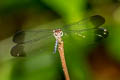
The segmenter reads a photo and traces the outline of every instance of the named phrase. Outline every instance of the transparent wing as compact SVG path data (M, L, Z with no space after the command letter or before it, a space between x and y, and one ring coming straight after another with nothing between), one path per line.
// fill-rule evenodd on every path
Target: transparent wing
M104 38L108 35L108 31L106 29L99 27L105 23L105 19L101 16L99 15L95 15L90 17L89 17L85 19L84 19L81 21L68 25L64 26L63 29L64 35L73 34L74 34L83 38L88 38L86 37L92 36L90 37L94 36L98 39L100 39Z
M32 40L26 41L23 43L18 43L13 47L12 47L11 51L11 55L17 57L22 57L28 55L26 56L30 55L34 55L38 53L42 53L45 52L43 53L47 52L51 52L51 55L53 50L54 52L54 42L55 40L53 36L51 35L48 36L50 37L45 37L44 35L44 38L36 39L34 39L31 41Z
M89 37L90 35L94 35L95 36L97 40L101 40L100 39L108 37L108 33L109 34L107 30L107 29L100 27L96 28L90 28L79 30L69 30L64 32L64 36L68 35L69 33L69 35L72 34L76 35L83 38Z
M104 18L98 15L94 15L96 16L92 16L76 23L75 23L68 25L64 26L64 24L62 22L58 21L59 22L54 22L51 24L49 25L48 23L48 26L51 26L51 29L41 29L37 31L20 31L15 34L13 38L13 42L17 43L11 50L11 55L14 56L26 56L26 53L32 53L32 51L34 52L35 50L39 50L39 52L48 51L52 52L54 49L54 43L55 41L52 30L56 28L61 28L63 30L64 34L64 35L74 33L84 38L90 35L95 33L96 36L103 38L107 35L107 30L106 32L104 28L100 28L98 27L102 25L103 23L104 25L105 20Z
M62 27L62 29L64 32L68 32L69 30L69 33L72 29L72 31L75 30L76 31L77 29L80 33L81 32L89 30L96 28L97 28L103 24L104 24L105 20L102 16L97 15L93 15L95 16L92 16L88 18L82 20L78 22L68 25L67 25L63 27L61 26L63 26L63 23L60 22L60 23L57 22L50 24L51 28L54 28L52 29L43 29L35 31L29 31L31 30L27 31L19 31L15 34L13 38L13 42L18 43L23 43L30 42L35 40L35 41L48 36L53 34L52 30L55 29L55 26L61 28Z
M32 31L34 30L30 31L32 30L22 31L18 31L13 37L13 42L17 43L16 44L11 50L11 55L14 56L19 56L17 57L21 56L25 56L29 54L25 54L31 51L33 51L38 48L41 50L45 50L44 49L48 51L48 49L52 48L48 46L51 45L48 43L52 43L54 39L53 34L52 36L53 33L51 29L42 29L40 30L36 30ZM53 45L53 50L50 51L53 51L54 50L54 46Z
M43 29L41 30L35 31L37 30L33 31L29 31L31 30L25 31L19 31L16 33L15 34L13 37L13 42L21 44L27 43L35 41L37 41L43 38L48 37L53 34L52 31L52 30L47 29Z
M65 26L64 25L63 30L69 30L67 29L74 30L82 30L86 29L97 28L103 24L105 23L105 19L101 16L99 15L96 15L89 17L78 22L68 25Z

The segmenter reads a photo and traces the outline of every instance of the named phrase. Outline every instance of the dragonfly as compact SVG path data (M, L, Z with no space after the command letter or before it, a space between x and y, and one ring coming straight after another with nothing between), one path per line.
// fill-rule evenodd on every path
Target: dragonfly
M78 21L78 22L66 25L61 25L61 22L60 25L56 23L55 23L56 25L52 24L54 25L50 25L49 24L50 28L47 28L43 29L45 28L38 30L21 30L15 33L13 37L13 42L17 44L11 48L11 55L15 57L21 57L26 56L27 51L33 50L31 49L35 50L36 48L40 48L39 49L44 51L43 49L49 50L48 49L45 45L51 45L49 44L53 39L53 43L55 40L55 45L53 47L55 48L52 48L54 51L54 53L56 53L58 45L58 41L57 39L62 37L66 35L67 34L73 33L74 34L76 33L77 34L81 37L84 38L87 36L81 34L88 33L95 32L95 35L99 38L97 39L106 38L108 36L108 32L107 29L101 27L99 27L105 23L105 21L104 17L103 17L99 15L95 15L91 16L82 20ZM34 45L35 43L35 47ZM51 51L51 47L50 49Z

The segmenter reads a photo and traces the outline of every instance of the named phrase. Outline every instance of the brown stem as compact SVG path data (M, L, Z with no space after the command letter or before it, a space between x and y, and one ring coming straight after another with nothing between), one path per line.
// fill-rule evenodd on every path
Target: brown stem
M60 41L57 42L59 42L58 46L58 50L59 52L62 65L63 70L65 77L66 80L70 80L69 74L67 69L66 62L64 55L64 47L63 42L60 38Z

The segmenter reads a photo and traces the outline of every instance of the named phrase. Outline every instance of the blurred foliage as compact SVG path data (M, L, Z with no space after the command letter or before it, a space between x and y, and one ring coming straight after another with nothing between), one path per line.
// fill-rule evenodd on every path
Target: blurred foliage
M40 44L36 43L35 46L29 45L28 50L31 50L27 53L29 54L33 54L29 56L24 58L14 57L11 56L10 53L11 48L15 45L12 41L12 38L15 32L21 29L26 29L24 30L32 29L30 30L38 29L42 27L47 27L45 26L52 28L52 25L50 25L50 22L56 23L53 25L56 27L62 26L66 24L70 24L78 21L91 15L99 14L100 15L104 16L106 20L106 22L103 26L108 29L109 33L109 37L106 39L104 39L97 43L95 43L93 35L94 36L93 32L87 33L88 37L85 39L79 37L72 34L69 36L64 37L65 53L66 60L71 80L119 80L120 78L119 77L120 73L115 77L112 75L114 78L106 78L106 76L101 76L103 77L96 78L97 74L95 74L91 68L92 63L91 65L89 62L89 55L91 55L92 51L94 52L99 45L103 45L104 47L103 54L105 50L107 52L106 53L112 61L113 61L117 64L119 64L120 60L120 49L119 51L120 45L119 39L120 39L119 35L120 33L119 29L120 23L120 1L118 0L64 0L23 0L25 1L19 0L4 0L0 1L0 80L64 80L63 70L62 72L61 64L58 53L54 54L53 54L46 50L42 49L45 52L40 52L40 45L44 45L42 43ZM47 46L53 47L54 49L54 42L50 42L52 43ZM102 66L102 64L100 65L96 65L98 66ZM110 70L108 70L108 73L110 73ZM58 20L58 23L55 21ZM85 27L89 27L91 26L87 26ZM34 50L32 49L35 48Z

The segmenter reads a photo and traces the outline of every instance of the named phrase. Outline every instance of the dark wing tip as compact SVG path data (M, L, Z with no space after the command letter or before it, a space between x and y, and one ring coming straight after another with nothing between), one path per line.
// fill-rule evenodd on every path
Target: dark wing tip
M26 55L24 51L24 48L22 44L18 44L16 45L12 48L10 53L11 53L12 56L17 57L25 57Z
M109 33L107 29L103 28L98 28L98 30L96 32L97 35L96 40L100 40L104 38L107 38L109 35Z
M93 25L96 25L94 26L98 27L105 23L105 18L99 15L95 15L90 18L90 19Z
M18 43L22 43L24 40L25 32L23 31L18 31L18 33L17 31L13 37L13 42Z

